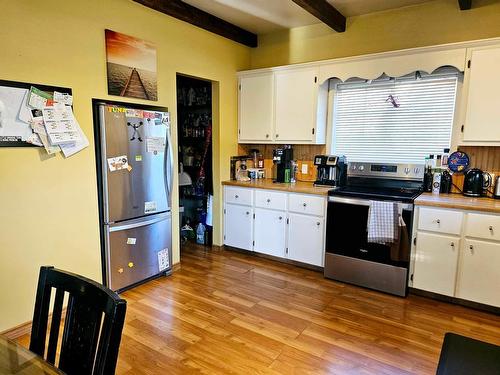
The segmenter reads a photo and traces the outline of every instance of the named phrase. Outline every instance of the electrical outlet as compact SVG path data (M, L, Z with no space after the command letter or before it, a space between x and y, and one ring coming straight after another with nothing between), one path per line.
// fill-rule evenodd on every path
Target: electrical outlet
M169 268L169 259L168 248L165 248L165 249L158 251L157 256L158 254L158 264L159 272L165 271L165 270Z
M303 162L301 169L301 173L304 174L308 174L308 164L304 163Z

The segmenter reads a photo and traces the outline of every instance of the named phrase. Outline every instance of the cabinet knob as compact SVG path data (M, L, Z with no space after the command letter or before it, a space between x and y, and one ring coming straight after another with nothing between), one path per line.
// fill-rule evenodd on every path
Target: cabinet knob
M268 204L269 202L270 204L271 200L269 198L266 200Z
M489 231L493 232L493 226L490 225L489 227Z
M436 219L436 223L439 224L440 224L440 219Z
M474 250L473 246L474 245L469 245L469 248L472 255Z
M279 220L281 221L282 220L282 216L279 216Z
M248 210L246 213L246 215L249 215L250 214Z
M266 138L269 138L269 134L266 134Z
M315 224L319 227L320 226L320 222L318 222Z
M305 203L303 203L303 207L306 207L308 205Z
M276 134L276 138L280 137L279 136L279 134Z
M240 197L237 195L235 195L235 199L238 199Z
M453 249L455 245L454 242L451 242L451 243L450 245Z

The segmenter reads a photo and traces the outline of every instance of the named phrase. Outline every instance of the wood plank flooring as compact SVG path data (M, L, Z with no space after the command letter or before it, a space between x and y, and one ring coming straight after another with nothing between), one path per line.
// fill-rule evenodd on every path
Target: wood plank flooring
M216 247L208 249L191 245L182 251L181 269L169 277L155 280L122 294L129 304L120 352L117 374L188 374L193 373L226 374L435 374L444 332L453 332L500 345L500 317L494 315L411 295L404 299L324 279L320 273Z

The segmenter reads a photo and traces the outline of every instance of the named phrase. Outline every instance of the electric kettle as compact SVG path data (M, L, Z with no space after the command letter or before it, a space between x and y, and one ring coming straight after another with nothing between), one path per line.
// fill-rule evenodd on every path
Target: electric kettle
M491 186L492 178L490 174L481 170L477 168L473 168L468 170L465 174L463 188L463 195L473 197L480 197L483 193L484 190Z

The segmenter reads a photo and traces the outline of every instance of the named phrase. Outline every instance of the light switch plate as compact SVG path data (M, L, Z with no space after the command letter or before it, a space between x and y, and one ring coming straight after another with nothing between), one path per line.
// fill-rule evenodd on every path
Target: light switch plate
M304 163L302 164L301 173L304 174L308 174L308 164Z

